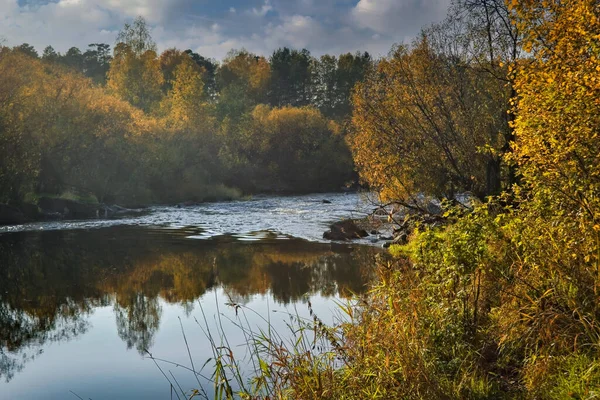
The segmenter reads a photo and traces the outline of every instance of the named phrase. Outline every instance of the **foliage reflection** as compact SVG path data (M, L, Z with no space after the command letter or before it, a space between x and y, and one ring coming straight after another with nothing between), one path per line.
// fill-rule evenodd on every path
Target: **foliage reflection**
M348 296L362 291L370 273L368 266L377 249L365 247L336 247L292 239L284 240L274 238L251 243L242 242L226 236L207 240L186 239L191 230L144 229L120 227L87 231L24 232L0 236L0 378L9 381L50 342L70 340L88 330L87 316L97 307L113 306L118 335L125 342L128 349L134 348L143 355L145 349L150 349L161 320L161 301L181 305L187 313L191 312L197 299L213 288L221 287L238 302L247 302L256 294L270 294L278 303L285 304L301 301L309 294Z

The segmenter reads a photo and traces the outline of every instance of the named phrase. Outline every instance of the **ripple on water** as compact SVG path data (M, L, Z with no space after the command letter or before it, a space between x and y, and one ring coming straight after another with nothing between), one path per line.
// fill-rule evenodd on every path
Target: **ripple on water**
M330 223L343 218L358 218L364 216L374 209L372 203L364 196L354 193L329 193L298 196L257 196L249 200L200 204L195 206L182 208L161 206L151 207L147 215L119 219L103 220L63 221L39 222L13 226L0 227L0 233L42 230L66 230L89 229L117 226L148 226L166 229L189 229L188 239L207 239L228 234L232 235L239 240L252 241L267 239L285 239L291 237L301 238L312 241L323 241L322 234ZM328 200L332 203L323 203L324 199Z

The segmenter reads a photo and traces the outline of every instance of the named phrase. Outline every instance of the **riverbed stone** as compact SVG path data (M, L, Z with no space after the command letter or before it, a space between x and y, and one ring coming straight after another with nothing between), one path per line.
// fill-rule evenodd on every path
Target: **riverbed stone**
M443 211L442 208L439 203L432 200L430 200L426 205L426 210L429 214L434 215L441 215Z
M354 239L367 237L368 233L357 225L356 222L350 219L340 221L336 222L330 225L330 230L323 233L323 238L330 240L337 241L344 241Z

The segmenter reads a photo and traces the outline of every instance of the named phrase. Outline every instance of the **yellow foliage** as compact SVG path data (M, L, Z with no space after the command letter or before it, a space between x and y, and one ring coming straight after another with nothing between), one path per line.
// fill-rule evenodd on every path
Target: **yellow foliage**
M241 84L244 88L245 93L258 102L265 101L271 77L271 68L269 63L264 57L260 57L243 50L241 51L234 51L230 52L219 71L219 76L222 86L225 87L233 83Z
M357 85L353 99L355 107L352 120L354 132L349 141L362 180L372 188L380 191L384 199L405 200L419 193L451 197L454 193L469 191L480 197L490 193L488 169L494 168L499 177L499 159L497 155L504 144L504 133L507 129L505 110L508 94L504 84L488 75L483 75L467 62L445 54L431 45L426 33L410 48L401 46L395 49L391 57L380 61L376 70L368 80Z
M115 48L115 54L108 73L108 87L129 103L146 111L150 111L155 107L162 96L161 88L164 78L160 68L160 64L155 51L149 50L140 55L136 54L131 48L123 43L119 43Z
M162 102L162 107L168 112L168 119L171 126L177 128L194 128L205 131L207 127L214 128L214 123L210 114L210 107L205 98L204 91L204 84L201 73L194 62L188 58L184 58L174 69L171 90Z

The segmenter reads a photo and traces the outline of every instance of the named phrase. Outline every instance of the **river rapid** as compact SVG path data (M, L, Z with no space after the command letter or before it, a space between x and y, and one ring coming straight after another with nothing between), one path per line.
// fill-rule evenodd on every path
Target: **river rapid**
M0 226L0 233L33 231L94 229L115 226L130 226L181 229L188 228L197 233L193 238L206 239L222 235L233 235L248 239L257 238L266 233L270 233L284 237L292 237L317 242L327 242L322 239L322 234L329 224L344 218L360 218L371 212L375 206L368 196L355 193L331 193L297 196L256 196L249 200L225 202L207 203L187 207L161 206L150 207L144 215L130 218L40 222L11 226Z
M258 196L248 200L205 204L189 207L152 207L141 217L107 220L59 221L0 227L0 399L159 399L172 398L171 386L147 354L189 367L188 348L196 366L203 366L213 353L205 332L224 333L241 360L247 359L244 333L239 327L239 311L244 310L247 323L256 328L264 326L266 320L285 338L291 315L309 318L308 303L325 323L335 323L340 317L336 304L364 291L372 275L373 258L380 250L367 239L352 243L329 243L321 238L330 223L341 219L363 217L375 207L366 197L349 193L282 197ZM198 381L189 371L171 364L162 364L163 371L187 393L200 388L212 393L212 384L207 380ZM208 361L201 374L212 375L212 363ZM228 302L241 305L243 309L228 307ZM183 338L182 331L187 334L188 347Z

